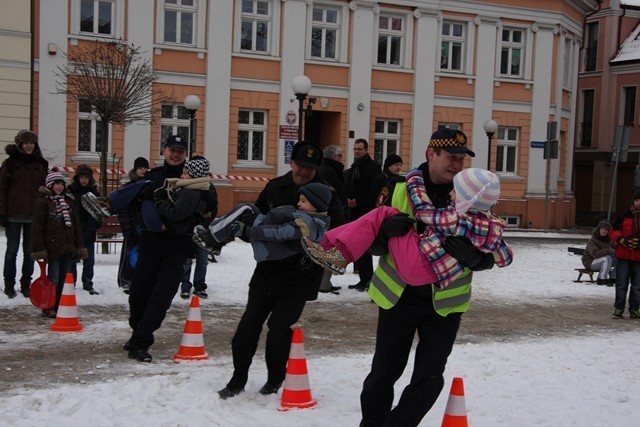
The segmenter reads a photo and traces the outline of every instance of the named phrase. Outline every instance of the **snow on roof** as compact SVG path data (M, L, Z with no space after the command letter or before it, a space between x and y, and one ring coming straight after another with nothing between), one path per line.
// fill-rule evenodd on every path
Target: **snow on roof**
M633 6L640 7L640 0L621 0L620 2L621 6Z
M619 63L629 61L640 60L640 25L638 25L630 34L627 38L622 44L615 58L610 63ZM636 4L640 5L640 0L633 0ZM627 0L627 3L631 3L631 0Z

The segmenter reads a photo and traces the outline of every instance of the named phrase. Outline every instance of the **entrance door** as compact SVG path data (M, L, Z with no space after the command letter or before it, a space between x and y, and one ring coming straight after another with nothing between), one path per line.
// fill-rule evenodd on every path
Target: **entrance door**
M307 118L305 137L305 141L313 143L317 145L321 148L334 144L341 145L342 140L340 123L341 113L337 112L323 111L319 111L313 110L311 117Z

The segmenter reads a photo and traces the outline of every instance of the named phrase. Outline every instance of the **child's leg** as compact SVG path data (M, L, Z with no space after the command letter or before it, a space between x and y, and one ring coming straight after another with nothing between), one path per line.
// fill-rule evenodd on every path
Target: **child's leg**
M209 231L215 240L216 241L221 243L230 241L234 239L236 230L233 223L239 220L242 215L247 212L252 212L256 214L260 213L258 209L252 204L240 204L225 215L211 222L209 226Z
M325 237L320 243L325 250L335 247L339 250L348 262L353 262L363 255L373 242L378 234L381 224L385 219L398 213L397 209L386 206L382 206L369 212L356 220L330 230L325 233Z
M432 267L427 258L419 248L420 242L419 236L413 228L408 233L402 236L390 238L388 244L390 255L400 277L408 284L416 286L437 282L438 279Z

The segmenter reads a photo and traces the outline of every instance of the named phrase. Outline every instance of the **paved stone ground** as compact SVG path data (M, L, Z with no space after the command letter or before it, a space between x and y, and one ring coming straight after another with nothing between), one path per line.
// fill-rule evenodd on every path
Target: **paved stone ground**
M47 330L52 320L40 318L32 307L23 306L0 309L0 384L0 393L8 395L20 388L37 388L54 384L91 383L133 375L158 374L140 369L139 364L128 359L121 346L128 339L127 310L125 306L90 306L83 306L80 321L87 327L84 332L63 339ZM562 298L546 304L497 304L493 301L478 299L464 317L458 337L458 343L507 342L542 337L588 335L594 333L631 331L640 329L640 321L609 319L612 301L602 298ZM341 301L336 296L336 302L319 301L308 304L303 317L306 356L358 353L373 353L377 310L373 303L366 301ZM205 346L211 358L230 357L230 340L243 310L244 306L222 306L208 302L201 307L205 337ZM181 309L171 309L156 337L156 342L151 350L155 363L170 363L168 358L177 351L184 324L184 314ZM259 347L257 357L262 357L263 348Z

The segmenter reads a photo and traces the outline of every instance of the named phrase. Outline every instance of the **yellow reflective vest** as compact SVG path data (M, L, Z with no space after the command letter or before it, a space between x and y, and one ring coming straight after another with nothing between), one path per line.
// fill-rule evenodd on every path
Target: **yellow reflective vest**
M386 254L380 258L378 267L375 271L369 286L368 294L382 309L389 309L396 305L407 285L398 275L390 255ZM440 289L431 283L434 308L439 315L446 316L451 313L465 313L470 305L472 272L466 267L461 275L445 289ZM413 217L410 206L405 182L397 182L392 197L391 206Z

